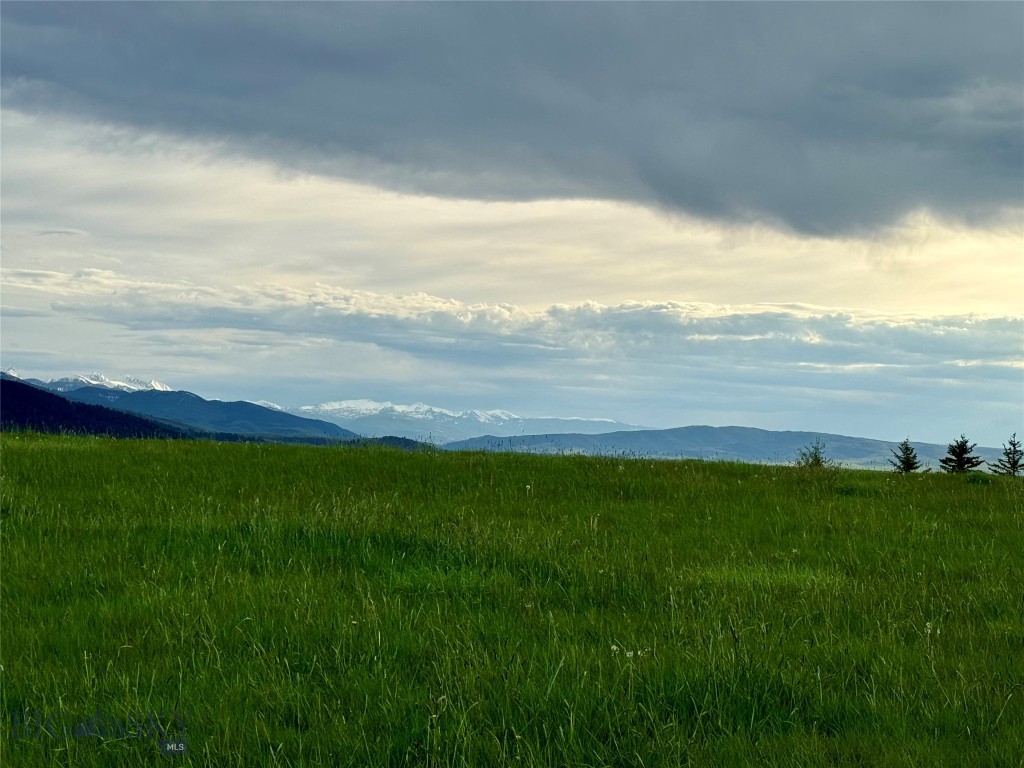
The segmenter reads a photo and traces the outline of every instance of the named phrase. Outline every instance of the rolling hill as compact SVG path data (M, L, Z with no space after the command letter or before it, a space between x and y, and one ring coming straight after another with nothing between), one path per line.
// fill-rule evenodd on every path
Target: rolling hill
M254 436L300 438L329 438L337 440L357 439L359 435L330 422L305 418L244 401L229 402L205 399L186 391L165 391L152 389L132 391L88 386L63 393L69 400L112 408L185 426L210 432Z
M887 460L896 446L895 442L811 432L773 431L743 427L688 426L673 429L618 432L594 435L574 434L551 434L504 437L489 436L448 443L443 447L448 450L476 450L558 454L615 455L656 458L695 458L757 463L791 463L801 450L819 439L825 446L826 456L848 466L881 469L889 469ZM923 465L937 467L939 459L947 454L945 444L912 443ZM988 462L1002 455L998 448L978 448L976 453Z
M116 437L177 438L189 436L183 430L126 412L92 404L72 402L61 396L34 385L15 380L4 376L0 381L0 426L4 429L26 429L43 432L71 432L85 434L100 434Z

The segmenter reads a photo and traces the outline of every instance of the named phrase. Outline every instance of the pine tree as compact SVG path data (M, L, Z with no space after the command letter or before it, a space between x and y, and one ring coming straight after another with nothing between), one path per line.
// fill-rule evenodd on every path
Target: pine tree
M1016 433L1014 433L1010 440L1008 445L1004 443L1003 450L1003 457L992 465L992 470L997 474L1009 476L1015 476L1024 472L1024 451L1021 446L1021 442L1016 439Z
M900 473L911 473L921 468L921 463L918 459L915 449L910 445L909 437L897 445L897 450L890 450L895 459L888 459L889 463L894 467L894 471Z
M814 469L833 468L837 466L835 461L825 456L825 444L817 437L813 444L804 449L799 449L797 458L795 462L795 466Z
M977 444L970 444L963 433L958 440L948 445L947 456L940 460L941 468L948 473L963 473L981 466L985 461L971 454Z

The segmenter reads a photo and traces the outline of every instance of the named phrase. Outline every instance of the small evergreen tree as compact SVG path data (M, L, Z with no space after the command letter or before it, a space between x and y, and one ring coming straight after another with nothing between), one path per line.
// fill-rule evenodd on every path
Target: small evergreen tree
M1014 433L1010 440L1008 445L1004 443L1003 450L1003 457L992 465L993 472L1000 475L1015 476L1024 471L1024 451L1021 446L1021 442L1016 439L1016 433Z
M918 459L915 449L910 445L909 437L897 445L897 450L890 450L895 458L887 460L894 467L894 471L900 473L911 473L921 468L921 463Z
M820 438L816 438L813 444L804 449L799 449L797 458L794 464L798 467L810 468L815 469L835 466L835 461L826 457L824 451L825 445L821 442Z
M970 444L966 437L962 434L958 440L948 445L947 456L941 459L939 463L942 469L949 473L963 473L975 469L985 462L972 454L976 444Z

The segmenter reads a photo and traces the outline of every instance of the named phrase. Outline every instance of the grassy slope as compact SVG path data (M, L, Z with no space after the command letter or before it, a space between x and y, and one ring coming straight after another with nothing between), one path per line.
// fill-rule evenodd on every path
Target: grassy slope
M406 453L391 450L146 441L5 435L2 445L2 765L167 765L151 741L11 739L10 714L28 709L54 713L188 711L189 755L173 759L183 765L820 765L1022 765L1024 737L1024 483L1001 478L887 475L875 472L804 473L785 467L518 455Z

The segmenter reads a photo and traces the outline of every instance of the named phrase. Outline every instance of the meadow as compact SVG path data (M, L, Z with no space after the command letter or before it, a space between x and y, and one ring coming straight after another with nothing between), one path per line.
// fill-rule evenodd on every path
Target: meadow
M442 452L4 434L0 446L0 665L0 766L927 766L1024 766L1024 482L1013 478L890 473L688 461ZM166 757L139 714L155 712L187 739L187 753Z

